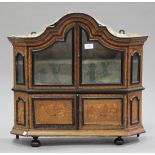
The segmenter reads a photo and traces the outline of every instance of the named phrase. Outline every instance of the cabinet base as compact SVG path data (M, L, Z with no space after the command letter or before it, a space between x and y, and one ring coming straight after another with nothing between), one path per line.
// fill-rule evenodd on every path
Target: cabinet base
M31 144L32 147L37 147L41 146L41 142L38 139L38 137L43 136L105 136L118 137L114 140L114 144L119 145L125 144L124 143L124 139L123 141L122 137L129 136L137 135L138 138L140 134L145 132L144 128L141 126L137 128L128 129L112 130L47 130L29 129L17 129L13 128L11 132L11 134L13 134L23 136L29 136L33 137ZM16 137L17 139L17 136Z
M117 136L115 137L122 136L127 136L138 135L145 132L144 128L141 126L137 128L126 129L112 130L50 130L28 129L17 129L13 128L11 132L11 134L19 135L24 136L38 137L43 136Z

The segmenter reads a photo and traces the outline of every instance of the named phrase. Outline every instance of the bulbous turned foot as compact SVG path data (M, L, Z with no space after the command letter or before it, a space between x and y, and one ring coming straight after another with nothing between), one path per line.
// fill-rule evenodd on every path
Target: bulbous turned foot
M16 139L19 139L19 135L16 135Z
M119 137L115 139L114 142L116 145L123 145L124 143L124 139L123 141L122 137Z
M33 137L33 140L31 142L31 146L34 147L40 147L41 145L40 140L39 142L38 137Z

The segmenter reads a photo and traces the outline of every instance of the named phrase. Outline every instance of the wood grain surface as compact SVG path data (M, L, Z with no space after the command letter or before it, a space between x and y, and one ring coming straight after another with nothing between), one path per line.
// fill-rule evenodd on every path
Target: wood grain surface
M142 92L140 88L142 88L142 70L143 48L143 43L147 40L147 36L127 38L117 37L110 33L107 27L97 23L95 19L88 15L81 13L72 13L63 17L52 26L48 26L42 34L36 37L7 37L13 46L13 56L14 64L13 62L14 74L14 88L17 90L14 93L14 126L11 132L13 134L28 136L65 136L69 135L74 136L126 136L138 134L144 132L144 129L142 125ZM84 85L80 84L81 68L80 62L81 58L80 52L81 48L80 33L80 26L88 33L89 40L96 40L107 48L123 52L121 74L122 72L122 83L117 85L113 84L108 84L102 85L98 84L92 85ZM72 57L73 61L72 68L73 66L73 85L34 85L33 80L33 52L37 52L41 49L47 48L58 41L64 42L65 38L65 34L73 27L73 53ZM131 83L131 68L132 56L135 51L139 54L140 76L139 82L135 84ZM16 84L16 57L19 53L24 56L24 74L25 84ZM122 92L120 90L127 90L132 88L136 88L140 91L137 90ZM61 93L55 93L56 89L62 91ZM81 94L76 93L81 90L85 93ZM73 93L66 93L67 90L75 92ZM101 93L97 93L95 90L101 90ZM90 94L84 90L91 90ZM38 92L33 93L33 90L40 91ZM51 92L43 93L46 91L50 91ZM31 93L27 91L32 90Z

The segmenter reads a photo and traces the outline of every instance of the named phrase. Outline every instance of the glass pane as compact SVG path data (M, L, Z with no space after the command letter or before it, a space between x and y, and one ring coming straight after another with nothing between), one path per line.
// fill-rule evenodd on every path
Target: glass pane
M137 53L135 53L132 58L132 83L135 83L139 82L140 78L139 80L140 76L138 75L140 74L139 71L140 73L139 68L139 62L140 64L139 59L139 54Z
M16 83L19 84L24 84L24 58L21 54L17 54L16 59Z
M42 50L33 52L33 84L36 85L72 85L72 80L73 82L72 75L72 68L73 46L73 29L72 29L66 34L65 41L58 41L51 45L47 48Z
M84 29L81 29L81 52L82 60L81 64L82 68L82 76L81 83L84 84L121 84L122 82L122 72L121 74L122 66L122 56L123 56L122 52L110 49L102 45L96 40L88 40L88 35Z

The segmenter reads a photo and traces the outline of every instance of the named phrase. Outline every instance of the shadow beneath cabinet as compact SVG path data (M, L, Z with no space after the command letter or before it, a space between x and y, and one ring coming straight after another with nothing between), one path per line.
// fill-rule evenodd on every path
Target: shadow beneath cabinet
M50 146L73 145L116 145L114 144L114 140L116 137L84 137L71 137L65 136L67 137L39 137L40 143L41 141L42 146ZM18 138L20 139L15 139L14 138L13 143L20 145L30 146L31 144L32 138L30 137L25 138L21 137ZM140 142L141 139L136 136L131 136L133 137L121 137L123 138L125 143L122 145L131 145ZM117 144L116 146L118 146Z

